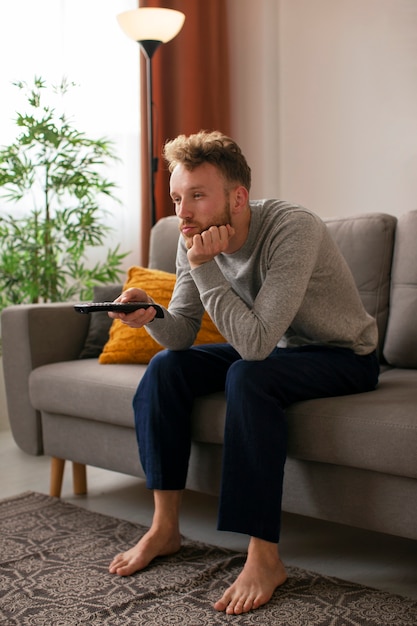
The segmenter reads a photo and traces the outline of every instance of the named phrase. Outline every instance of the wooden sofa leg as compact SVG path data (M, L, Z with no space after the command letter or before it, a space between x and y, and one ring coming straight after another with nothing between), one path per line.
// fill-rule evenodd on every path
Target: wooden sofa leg
M73 470L73 491L75 495L85 495L87 492L87 484L86 469L86 465L74 462L72 463Z
M64 471L65 467L65 460L53 457L51 459L50 490L50 496L59 498L61 495ZM72 465L73 471L73 491L75 495L85 495L87 492L86 465L74 462Z
M61 495L62 486L64 470L65 466L65 460L54 457L53 456L51 460L50 483L50 496L59 498Z

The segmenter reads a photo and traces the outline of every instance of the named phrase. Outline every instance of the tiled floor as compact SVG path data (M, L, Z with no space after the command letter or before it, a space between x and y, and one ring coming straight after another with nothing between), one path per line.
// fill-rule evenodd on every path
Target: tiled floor
M281 544L281 553L285 563L349 580L417 599L417 542L288 514L284 514ZM62 497L68 501L95 511L143 524L148 526L152 513L152 498L142 482L134 478L94 468L88 468L89 496L76 497L72 495L71 468L69 464L65 477ZM30 457L16 447L9 431L2 430L0 434L0 497L7 497L30 490L47 494L49 487L49 460L44 457ZM190 538L239 550L246 549L246 540L244 536L216 531L216 498L186 491L183 503L181 532Z

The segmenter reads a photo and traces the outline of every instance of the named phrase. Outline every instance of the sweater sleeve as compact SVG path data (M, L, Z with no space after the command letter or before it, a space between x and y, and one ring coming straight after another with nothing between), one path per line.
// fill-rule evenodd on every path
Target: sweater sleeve
M245 360L262 360L270 354L290 326L302 304L314 270L322 241L324 224L308 212L297 212L297 214L287 214L267 237L263 238L259 252L260 258L261 285L252 302L244 299L239 292L239 283L234 284L225 277L215 260L193 269L191 273L199 292L202 303L222 334Z
M154 319L146 328L147 332L161 345L171 350L183 350L189 348L194 342L201 325L204 308L196 285L190 273L190 269L183 240L180 238L178 246L176 263L177 269L175 287L168 308L164 310L164 319Z

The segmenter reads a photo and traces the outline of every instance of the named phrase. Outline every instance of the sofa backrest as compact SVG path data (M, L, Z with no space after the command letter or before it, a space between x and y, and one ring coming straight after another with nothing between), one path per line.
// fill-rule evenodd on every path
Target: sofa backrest
M324 220L331 234L342 253L353 275L365 308L377 321L379 336L379 354L382 355L389 312L390 292L390 277L397 219L393 216L381 213L370 213L342 218L333 218Z
M399 217L396 232L394 254L392 266L391 287L391 305L383 353L386 360L390 365L405 368L417 368L417 211L412 211Z
M177 270L175 262L179 236L179 219L174 215L160 219L151 229L148 268L157 269L173 273Z
M397 218L388 214L370 213L347 217L326 219L325 222L348 264L351 270L366 310L377 319L379 335L379 352L382 356L389 311L390 293L390 277L394 246ZM177 216L169 216L158 221L151 231L149 267L161 269L170 272L175 272L175 260L179 234ZM399 256L397 262L398 272L402 272L402 256ZM417 220L414 227L417 229Z

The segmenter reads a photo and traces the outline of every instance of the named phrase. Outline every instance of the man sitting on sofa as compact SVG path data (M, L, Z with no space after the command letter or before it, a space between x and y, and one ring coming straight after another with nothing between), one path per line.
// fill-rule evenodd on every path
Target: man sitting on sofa
M140 456L149 487L154 492L155 511L151 528L132 549L115 557L108 571L124 577L144 568L157 556L172 554L180 549L179 512L182 492L185 486L190 449L190 417L194 397L225 390L227 405L218 529L250 535L246 564L237 579L213 607L228 614L243 614L268 602L277 587L286 581L286 572L278 551L284 465L286 457L287 426L285 408L295 402L314 398L364 392L374 389L378 382L377 323L364 309L348 267L323 222L315 214L301 207L276 200L248 201L252 173L237 143L218 132L201 132L187 137L182 135L166 144L164 153L171 173L170 190L181 233L177 255L177 279L172 299L163 319L156 319L153 307L128 314L110 314L132 327L146 327L153 337L166 348L151 360L135 394L134 407ZM228 343L192 347L205 309ZM124 292L118 301L152 301L139 286Z

